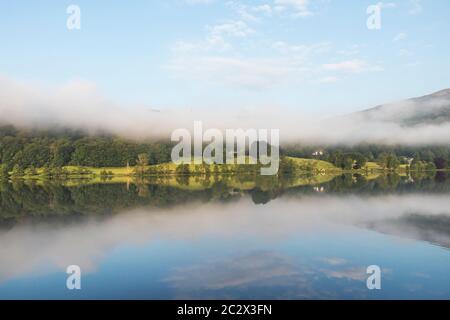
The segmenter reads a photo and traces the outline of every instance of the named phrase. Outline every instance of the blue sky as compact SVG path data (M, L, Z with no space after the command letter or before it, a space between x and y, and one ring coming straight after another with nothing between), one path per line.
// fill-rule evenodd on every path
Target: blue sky
M367 7L378 2L355 0L274 0L230 1L209 0L123 1L90 0L56 1L0 1L0 76L28 83L57 86L78 78L93 84L106 96L117 103L148 105L158 109L204 107L213 109L257 107L269 107L300 110L307 113L331 115L349 112L383 103L433 92L450 86L450 2L446 0L402 0L380 3L382 22L380 30L370 30L366 27ZM67 7L72 4L78 5L81 10L81 30L67 30Z

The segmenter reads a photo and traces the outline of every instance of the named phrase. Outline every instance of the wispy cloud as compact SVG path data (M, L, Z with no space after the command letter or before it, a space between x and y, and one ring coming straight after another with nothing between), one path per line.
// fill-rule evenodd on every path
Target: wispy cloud
M339 78L335 76L327 76L325 77L319 78L317 81L317 82L322 83L333 83L339 81Z
M241 37L245 37L255 32L255 31L248 26L245 22L241 21L229 21L229 22L211 27L210 28L209 27L211 36L226 36Z
M355 44L349 47L338 51L337 53L344 56L353 56L358 55L361 51L361 45Z
M310 0L272 0L262 4L254 5L243 4L241 1L228 1L227 5L239 15L243 20L255 22L260 20L264 17L284 17L289 16L293 18L302 18L314 15L314 12L310 8Z
M378 5L379 6L383 9L394 8L398 7L397 6L396 3L392 2L387 3L383 2L379 2Z
M284 12L288 10L290 10L294 13L292 15L295 17L307 17L313 15L313 12L309 9L310 1L308 0L275 0L274 5L275 11L280 12Z
M421 0L410 0L410 7L408 13L412 15L416 15L421 13L423 10L423 8Z
M216 1L214 0L181 0L185 3L189 5L201 5L210 4Z
M290 81L295 78L299 81L307 70L315 68L310 61L311 56L319 56L329 51L331 46L327 43L319 43L308 45L293 45L281 41L272 43L269 47L265 45L266 57L253 57L231 51L231 45L225 47L224 42L218 42L222 48L230 49L227 53L204 49L219 48L209 40L199 45L183 43L179 43L174 49L172 58L167 67L178 77L184 79L194 78L198 81L219 84L233 87L240 90L253 89L258 89L262 90Z
M356 44L344 50L339 50L339 54L354 57L354 59L332 63L324 63L326 54L337 54L332 49L332 44L328 41L320 41L311 44L291 43L287 40L270 39L267 35L267 30L261 30L260 20L264 17L293 15L298 16L311 16L311 2L307 0L275 0L255 5L244 4L239 1L226 1L226 7L231 8L235 16L234 19L211 26L206 27L207 32L204 38L196 41L180 40L173 46L171 59L165 66L178 79L191 80L229 87L241 90L264 90L275 87L284 83L300 83L305 77L305 72L309 71L308 83L314 83L318 84L335 82L342 78L334 73L357 74L367 72L382 71L382 66L355 57L360 53L361 46ZM380 3L384 6L393 7L392 3Z
M363 60L359 60L350 60L333 63L323 64L322 67L325 70L331 71L335 71L347 73L355 73L370 72L381 71L384 69L378 65L371 64Z
M393 42L398 42L406 39L407 38L407 34L403 32L398 33L393 39Z
M283 81L292 71L292 66L284 60L278 59L253 59L239 58L220 56L185 56L175 58L168 67L179 77L183 79L189 78L193 78L199 81L231 86L241 90L244 89L258 90L271 87Z

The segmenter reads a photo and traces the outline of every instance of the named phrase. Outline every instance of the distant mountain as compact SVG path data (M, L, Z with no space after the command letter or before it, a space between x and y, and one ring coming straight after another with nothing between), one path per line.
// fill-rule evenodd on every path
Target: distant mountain
M432 94L420 97L383 105L354 114L364 121L385 122L391 122L405 126L415 126L427 124L434 124L439 125L450 121L450 89L445 89Z

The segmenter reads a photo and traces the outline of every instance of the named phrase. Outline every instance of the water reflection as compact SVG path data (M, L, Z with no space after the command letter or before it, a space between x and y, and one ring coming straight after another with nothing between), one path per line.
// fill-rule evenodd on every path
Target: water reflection
M0 273L0 297L75 298L64 290L65 268L72 264L79 264L87 278L87 289L79 293L79 298L282 298L290 299L339 298L450 298L450 283L447 273L450 261L450 201L448 180L437 176L414 180L410 177L387 176L369 180L360 176L340 176L336 177L303 177L294 179L238 180L229 177L215 181L159 182L84 184L74 183L1 184ZM382 265L386 290L371 292L365 288L366 267L372 264ZM32 287L46 289L33 292Z
M229 202L236 201L249 196L255 204L265 204L282 196L291 196L298 197L310 194L349 194L372 195L414 193L450 193L450 181L442 171L433 176L410 177L394 175L384 175L369 179L360 175L277 177L227 176L205 177L181 177L166 179L161 178L143 181L103 181L103 183L78 180L70 181L28 181L0 182L0 227L7 227L24 220L29 221L36 220L41 223L43 219L74 220L87 216L103 216L121 212L142 206L160 208L167 208L188 203Z

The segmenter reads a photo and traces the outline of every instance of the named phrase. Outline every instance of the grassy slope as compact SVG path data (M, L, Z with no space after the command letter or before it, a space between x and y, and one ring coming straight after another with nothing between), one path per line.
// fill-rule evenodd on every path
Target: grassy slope
M366 166L368 170L382 170L382 167L376 163L374 162L367 162Z
M342 170L338 168L331 163L326 161L311 159L296 158L292 157L288 157L289 160L293 161L296 166L298 170L302 171L307 170L311 170L330 172L338 172L342 171Z

